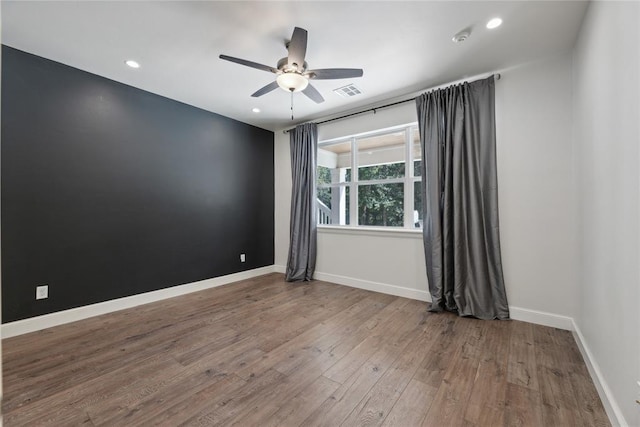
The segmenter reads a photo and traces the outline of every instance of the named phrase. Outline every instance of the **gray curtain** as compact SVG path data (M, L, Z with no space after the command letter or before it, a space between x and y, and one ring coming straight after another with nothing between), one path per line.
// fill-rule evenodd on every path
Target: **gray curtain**
M423 200L424 218L423 232L428 281L432 300L430 311L453 311L462 316L472 316L483 319L508 319L509 312L503 277L499 235L495 131L494 79L490 78L432 91L416 98L422 153Z
M313 123L305 123L290 131L290 141L292 176L291 219L290 217L290 242L286 272L286 281L311 281L315 269L317 245L316 192L317 138L317 125Z

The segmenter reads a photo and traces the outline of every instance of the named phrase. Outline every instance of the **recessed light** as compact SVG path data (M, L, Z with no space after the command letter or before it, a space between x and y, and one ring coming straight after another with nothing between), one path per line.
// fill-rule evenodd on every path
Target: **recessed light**
M256 113L260 113L262 111L259 108L255 107L252 110L252 112Z
M125 61L125 63L126 65L132 68L139 68L140 66L140 65L137 61L133 60L129 60Z
M500 18L494 18L489 21L488 22L486 26L488 29L492 29L496 28L502 24L502 19Z

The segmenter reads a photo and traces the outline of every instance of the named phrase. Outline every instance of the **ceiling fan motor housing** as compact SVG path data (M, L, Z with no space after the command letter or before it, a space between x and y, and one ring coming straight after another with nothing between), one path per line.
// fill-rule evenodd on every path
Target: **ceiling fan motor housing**
M301 74L305 72L308 68L308 63L305 61L302 65L296 64L297 67L291 67L288 63L288 59L289 58L285 57L279 60L277 64L277 69L283 72L295 72Z

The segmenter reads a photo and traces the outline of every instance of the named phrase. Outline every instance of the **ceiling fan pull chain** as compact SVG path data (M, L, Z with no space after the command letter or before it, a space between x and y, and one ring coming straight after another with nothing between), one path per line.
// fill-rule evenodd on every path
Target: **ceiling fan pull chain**
M294 120L293 109L293 96L294 90L292 90L290 91L291 95L291 118L292 122Z

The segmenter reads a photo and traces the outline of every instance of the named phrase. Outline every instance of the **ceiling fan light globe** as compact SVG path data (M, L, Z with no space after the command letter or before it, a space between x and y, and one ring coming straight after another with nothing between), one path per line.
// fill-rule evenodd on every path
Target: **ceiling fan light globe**
M290 72L280 74L276 79L279 86L284 90L288 92L298 92L303 90L307 87L309 83L307 78L302 75L297 73Z

